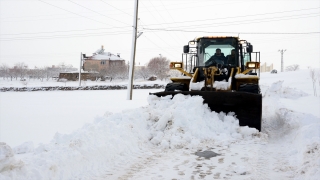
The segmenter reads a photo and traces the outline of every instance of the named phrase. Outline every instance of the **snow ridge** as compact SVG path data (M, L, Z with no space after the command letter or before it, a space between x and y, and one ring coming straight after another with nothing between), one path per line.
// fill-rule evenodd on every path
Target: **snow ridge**
M32 158L25 160L24 165L17 168L12 167L14 160L13 152L10 147L2 145L1 149L9 149L7 155L10 155L10 160L3 163L5 167L1 170L1 178L10 177L29 179L50 179L48 178L67 179L86 176L81 172L95 172L110 168L121 162L125 162L130 160L129 156L135 154L140 153L155 146L164 149L196 148L199 143L211 139L215 139L218 141L229 141L232 139L245 139L258 138L259 133L256 129L244 127L239 127L238 121L232 113L228 114L212 112L199 96L190 97L192 96L176 95L171 101L171 96L160 98L152 95L148 97L149 106L132 110L128 110L118 114L107 113L102 117L96 119L95 123L87 124L80 129L70 134L61 134L57 133L51 143L47 144L42 144L34 150ZM11 167L9 171L7 167Z

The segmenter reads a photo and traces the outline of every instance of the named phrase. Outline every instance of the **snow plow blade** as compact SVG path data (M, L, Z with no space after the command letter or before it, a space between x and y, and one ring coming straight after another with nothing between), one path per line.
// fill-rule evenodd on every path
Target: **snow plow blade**
M236 116L239 120L239 126L248 126L256 129L261 131L262 104L262 94L256 94L244 92L232 92L214 91L216 92L210 91L178 91L174 92L164 91L165 92L150 93L150 95L155 95L159 97L170 95L175 96L173 95L179 94L195 96L200 96L204 99L203 103L208 104L211 110L218 113L222 111L226 113L230 112L234 112Z

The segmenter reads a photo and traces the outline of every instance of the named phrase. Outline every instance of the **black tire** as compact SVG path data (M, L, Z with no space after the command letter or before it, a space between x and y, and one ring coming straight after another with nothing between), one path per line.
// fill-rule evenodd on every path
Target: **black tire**
M247 92L251 93L260 94L260 89L259 85L255 84L250 84L250 83L248 84L244 84L240 85L239 90L239 91L243 92Z
M188 86L186 84L180 83L168 83L165 88L165 91L188 91Z

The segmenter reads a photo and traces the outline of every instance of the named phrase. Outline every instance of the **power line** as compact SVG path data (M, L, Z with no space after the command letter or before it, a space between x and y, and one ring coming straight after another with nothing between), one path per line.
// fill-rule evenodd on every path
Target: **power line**
M122 10L117 8L117 7L111 5L111 4L104 2L106 1L100 0L102 2L120 11L130 16L131 18L132 16L132 15L124 11L122 11Z
M79 6L88 10L96 13L103 16L118 22L131 26L131 25L128 24L113 18L107 16L96 11L90 9L86 7L74 2L70 0L67 0L70 2Z
M256 14L252 14L240 16L234 16L222 18L220 18L217 20L230 19L245 17L253 17L265 15L269 15L283 13L293 12L309 10L316 9L320 9L320 7L316 7L318 8L301 9L297 10L285 11L276 12L268 13ZM205 19L203 20L204 19L200 20L184 21L168 23L161 23L162 26L164 24L177 24L181 23L196 22L209 21L216 20L218 19ZM160 25L160 24L149 24L148 26Z
M241 33L239 34L316 34L320 33L320 32L222 32L206 31L192 31L188 30L172 29L168 29L152 28L142 28L146 30L157 31L169 31L186 32L195 32L200 33L198 32L203 33L224 33L237 34Z
M234 21L218 23L214 23L198 25L193 25L179 26L179 28L183 28L194 29L201 28L218 27L227 26L240 25L247 24L260 23L269 22L278 21L294 19L306 18L313 17L319 17L318 13L317 15L310 16L312 15L310 15L305 17L287 18L285 17L293 17L291 16L280 17L276 17L265 19L267 18L258 19L238 21ZM283 19L280 19L281 18ZM287 19L284 19L285 18ZM276 20L273 20L274 19Z
M156 7L155 8L152 2L153 1L150 1L150 3L158 14L159 14L162 20L164 20L163 16L159 13ZM174 39L177 38L177 36L173 36L169 35ZM177 40L178 39L176 39L176 40Z
M156 35L159 39L170 47L170 43L169 45L168 42L164 41L162 37L161 39L155 32L154 35ZM151 14L154 18L155 19L157 18L152 14L148 8L145 8L148 10L149 14ZM141 4L145 7L144 3ZM140 22L142 23L141 19Z
M99 30L114 29L119 29L130 28L127 26L124 26L120 27L116 27L104 28L88 29L78 30L74 30L58 31L53 31L41 32L25 33L9 34L0 34L1 36L6 35L16 35L31 34L39 34L54 33L69 32L85 31L94 31Z
M106 32L98 33L94 33L96 34L90 33L85 34L69 35L65 35L47 36L30 37L26 37L8 38L1 38L0 37L1 41L6 41L23 40L30 40L45 39L62 38L66 38L83 37L99 36L110 35L118 35L127 34L131 34L131 31L127 30L128 31L121 31L105 33Z
M145 35L144 37L149 40L149 41L160 49L167 53L169 54L167 55L172 55L165 50L160 47L155 43L152 41Z
M174 19L171 15L171 14L167 9L163 3L162 0L160 0L161 3L164 8L170 17L173 21L175 23L176 23ZM186 39L185 35L183 34L182 34L184 37Z
M93 30L107 29L124 28L128 28L126 27L111 27L109 28L91 29L82 30L78 30L62 31L44 32L28 33L10 34L0 34L3 35L13 35L30 34L46 33L50 33L65 32L82 31ZM318 8L314 8L304 9L290 11L274 12L275 13L282 13L287 12L300 11L314 9L319 9L319 6ZM78 14L71 12L67 10L65 10L65 11L78 15ZM205 20L200 20L196 22L211 20L209 19ZM245 15L248 16L256 16L260 14L255 14L257 15ZM225 18L222 19L233 18L235 17L233 17L229 17ZM193 21L183 21L186 22L195 22ZM164 24L173 24L171 23L161 23ZM152 25L148 25L148 26L157 25L155 24L150 24ZM188 30L189 29L193 27L188 26ZM229 26L231 22L227 22ZM258 20L260 22L262 21L259 19L255 19ZM183 23L181 22L173 22L176 23ZM199 25L196 27L202 26L204 25ZM272 13L266 13L269 14L274 14ZM84 16L79 15L79 16L84 17ZM101 0L101 1L105 3L105 2ZM236 17L240 17L242 16L238 16ZM39 1L43 2L41 0ZM107 3L106 3L106 4L110 5ZM221 26L221 24L218 25ZM121 11L120 8L119 10ZM57 8L59 8L58 6ZM123 10L122 12L124 12ZM273 17L272 19L274 19Z
M49 5L57 8L68 12L84 18L89 19L93 21L97 22L107 25L111 26L109 25L111 24L107 24L96 20L91 18L89 18L85 16L83 16L79 14L73 12L62 8L58 6L48 3L42 0L37 0L39 1Z

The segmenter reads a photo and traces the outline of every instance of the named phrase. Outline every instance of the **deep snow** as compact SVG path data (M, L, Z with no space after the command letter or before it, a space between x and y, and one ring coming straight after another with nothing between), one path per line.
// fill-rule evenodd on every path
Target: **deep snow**
M87 106L85 113L91 114L92 120L86 120L82 128L74 127L75 131L66 133L56 133L51 141L38 144L26 141L21 145L9 147L6 141L0 144L0 179L7 179L220 179L318 179L320 175L320 98L313 96L312 85L308 70L274 74L262 73L260 82L263 95L263 121L261 134L253 128L239 127L236 117L231 113L226 114L213 112L202 102L202 98L179 95L170 100L170 97L159 98L154 96L149 96L146 92L136 95L142 90L135 90L133 97L138 96L136 100L130 101L125 101L125 91L100 91L107 93L114 93L111 101L99 100L103 95L95 91L91 95L79 90L77 97L85 95L92 104ZM32 124L28 124L30 115L22 116L14 116L20 112L24 112L24 108L9 109L14 106L19 107L15 102L23 101L36 94L35 98L39 98L40 92L5 92L0 94L1 102L0 116L1 126L9 121L18 122L22 120L27 121L23 128L17 129L18 125L10 127L8 131L13 131L12 135L20 140L25 140L23 136L18 137L19 132L28 129L41 129L45 131L52 128L43 126L40 122L49 123L53 120L60 121L68 121L75 124L74 120L79 118L80 109L74 109L59 117L59 112L49 114L53 119L39 116ZM31 114L40 114L53 104L64 104L68 107L69 93L77 94L76 92L43 92L43 97L35 101L40 104L39 109L28 108ZM196 156L196 152L205 150L212 151L220 155L207 159ZM75 106L80 107L86 104L75 101ZM46 93L51 94L49 99L44 98ZM35 105L29 100L27 104L31 107ZM12 103L5 111L2 110L6 105ZM91 111L99 106L99 111ZM320 88L317 84L318 95Z

